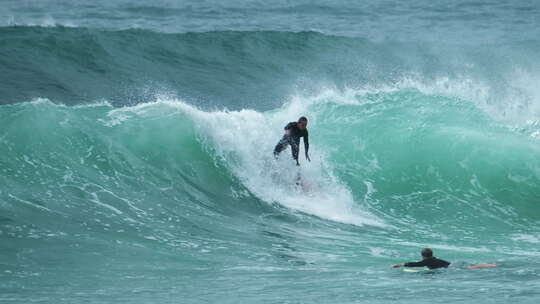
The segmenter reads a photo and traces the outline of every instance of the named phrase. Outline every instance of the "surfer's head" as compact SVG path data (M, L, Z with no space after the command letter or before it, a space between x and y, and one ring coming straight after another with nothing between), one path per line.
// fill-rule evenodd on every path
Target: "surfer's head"
M306 129L308 121L306 117L303 116L298 119L297 125L299 129Z
M433 252L432 250L428 248L424 248L421 252L422 257L423 259L432 258L433 256Z

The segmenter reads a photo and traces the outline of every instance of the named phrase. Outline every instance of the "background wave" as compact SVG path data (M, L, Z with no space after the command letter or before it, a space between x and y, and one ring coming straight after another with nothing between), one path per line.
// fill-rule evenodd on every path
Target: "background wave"
M232 109L253 108L259 110L268 110L279 106L293 95L319 95L324 88L344 91L348 89L425 88L431 93L468 99L494 116L523 124L528 120L536 120L540 93L533 84L538 80L540 67L535 55L540 50L540 46L535 40L509 44L464 45L426 42L420 43L392 41L376 42L361 38L332 36L314 32L274 32L268 31L238 32L230 31L174 34L137 30L110 31L106 30L60 27L12 26L0 28L2 39L0 68L7 72L0 76L1 89L4 93L0 100L3 104L29 101L37 97L47 98L56 102L70 105L92 103L98 100L106 100L115 106L130 105L152 101L161 95L180 98L205 109L211 109L217 106Z

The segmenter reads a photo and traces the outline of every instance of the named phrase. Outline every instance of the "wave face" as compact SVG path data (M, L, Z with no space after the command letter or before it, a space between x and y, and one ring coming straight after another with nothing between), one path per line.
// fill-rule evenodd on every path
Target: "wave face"
M103 281L97 291L120 299L125 286L113 281L125 279L134 291L144 282L180 285L170 293L160 295L161 302L188 291L194 302L220 295L219 288L232 288L239 279L243 287L258 285L259 276L277 275L271 282L277 286L314 275L330 280L383 280L382 286L370 288L370 296L376 297L392 285L409 279L386 269L387 264L404 259L415 259L418 248L429 245L459 264L494 260L507 265L488 274L454 269L423 292L434 293L450 284L468 294L476 291L467 282L487 275L482 286L497 286L503 273L519 271L512 285L530 281L537 264L529 259L538 256L537 235L540 230L537 201L540 193L539 156L536 139L504 126L464 100L424 94L415 89L373 93L358 92L341 95L331 92L307 99L298 97L276 110L204 111L178 100L165 100L117 109L105 103L78 107L60 106L44 100L1 107L2 128L0 161L2 189L0 193L4 276L17 276L25 280L13 280L14 289L30 282L39 285L53 273L63 274L54 284L67 284L75 290L91 276ZM310 118L312 162L296 169L286 152L277 161L270 155L284 121L303 114ZM43 299L56 299L54 286L35 287L44 293ZM14 299L35 299L34 293L10 292ZM80 302L96 296L87 290L76 297ZM301 175L302 186L295 185L297 173ZM210 287L198 287L201 281L210 282ZM262 300L255 294L248 294L252 300ZM215 276L223 277L227 282L215 281ZM147 294L137 299L149 300Z
M290 303L454 303L468 299L475 303L537 303L540 280L540 150L540 97L538 5L530 2L456 1L445 5L426 1L379 1L360 4L349 1L275 1L271 2L163 1L26 1L7 0L0 7L0 301L12 303ZM311 163L300 153L300 167L295 166L287 149L276 160L271 152L282 135L284 125L305 115L309 118ZM432 273L405 273L389 265L417 260L423 247L433 248L436 256L452 262L451 268ZM496 262L500 268L468 270L464 265Z

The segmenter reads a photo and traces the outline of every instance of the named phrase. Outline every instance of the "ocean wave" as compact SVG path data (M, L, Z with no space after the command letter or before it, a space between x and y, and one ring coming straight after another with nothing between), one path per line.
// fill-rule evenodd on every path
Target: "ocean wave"
M538 91L534 85L538 79L536 54L539 46L533 41L524 41L518 45L501 44L494 48L490 45L473 46L395 41L371 41L367 39L323 34L318 32L230 31L175 33L160 33L142 29L112 30L85 28L22 26L0 27L4 42L0 47L0 68L8 72L1 75L0 87L4 93L0 100L2 104L23 102L41 97L69 105L93 103L97 100L106 100L114 106L126 106L150 102L163 95L184 100L203 109L226 108L236 110L251 108L263 111L278 107L291 96L299 95L320 96L327 89L344 92L353 91L417 89L427 94L435 94L469 100L493 116L519 125L536 117L540 110Z
M229 211L235 201L257 201L269 208L274 204L305 214L336 222L408 230L410 225L430 227L435 219L447 227L446 234L461 231L481 222L496 229L521 225L535 218L534 208L538 192L537 151L535 140L498 122L469 102L458 99L425 94L415 90L397 90L389 92L345 94L329 91L315 98L294 97L281 108L263 112L252 110L230 111L205 111L176 99L160 99L155 102L117 108L102 102L86 106L70 107L56 105L45 99L0 108L4 132L1 136L4 193L62 213L68 212L70 207L63 206L66 197L101 214L107 209L129 222L147 218L147 201L139 197L140 193L162 191L172 204L185 204L219 213L225 205ZM306 114L310 119L312 163L301 160L302 166L297 170L286 156L275 162L271 152L284 124ZM43 201L39 196L45 191L60 199ZM297 174L303 176L304 188L294 185ZM446 221L447 214L457 212L461 218ZM23 185L36 185L32 192L19 187ZM59 203L57 207L49 205L51 201ZM429 209L417 208L429 204Z

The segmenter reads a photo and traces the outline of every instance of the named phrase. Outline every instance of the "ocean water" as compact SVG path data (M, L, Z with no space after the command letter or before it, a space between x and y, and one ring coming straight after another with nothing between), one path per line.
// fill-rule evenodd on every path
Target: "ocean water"
M3 0L0 4L0 303L536 303L540 302L540 112L540 3L536 1L157 1L28 1ZM288 150L276 161L271 154L285 124L303 115L309 118L311 163L300 154L301 167L295 167ZM450 268L430 273L406 273L390 265L419 259L421 248L432 247L436 256L453 262ZM468 270L465 265L496 262L497 268ZM303 183L294 184L299 174Z

